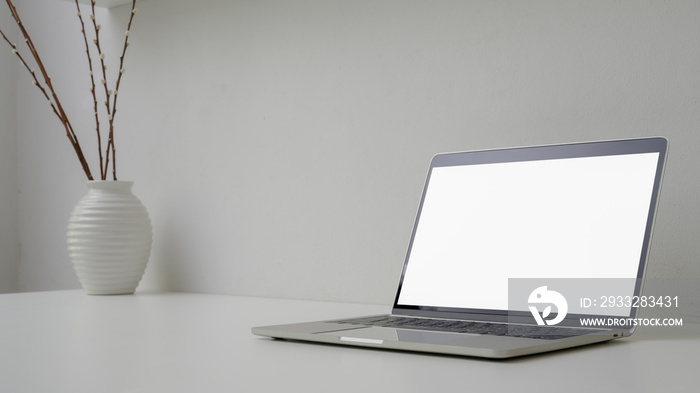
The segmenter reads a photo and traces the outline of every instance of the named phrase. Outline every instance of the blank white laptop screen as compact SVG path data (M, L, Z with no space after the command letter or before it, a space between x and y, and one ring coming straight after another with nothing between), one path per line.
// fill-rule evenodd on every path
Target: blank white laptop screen
M621 155L437 167L432 168L411 247L397 305L502 310L508 309L508 278L636 278L638 269L658 161L659 152Z

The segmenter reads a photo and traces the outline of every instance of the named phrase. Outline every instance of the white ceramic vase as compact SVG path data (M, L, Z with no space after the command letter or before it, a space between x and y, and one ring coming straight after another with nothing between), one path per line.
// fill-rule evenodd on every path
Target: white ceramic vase
M88 193L76 205L70 217L67 232L67 243L69 255L75 271L85 291L92 295L112 295L133 293L138 285L144 273L150 255L152 240L152 227L147 210L131 190L133 182L127 181L87 181Z

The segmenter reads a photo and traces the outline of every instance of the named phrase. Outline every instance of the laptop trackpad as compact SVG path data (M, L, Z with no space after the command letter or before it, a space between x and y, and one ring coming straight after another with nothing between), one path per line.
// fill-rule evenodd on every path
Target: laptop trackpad
M335 336L339 337L341 341L375 344L381 344L385 341L398 341L397 329L374 327L369 327L365 328L359 328L337 331L320 333L318 334Z

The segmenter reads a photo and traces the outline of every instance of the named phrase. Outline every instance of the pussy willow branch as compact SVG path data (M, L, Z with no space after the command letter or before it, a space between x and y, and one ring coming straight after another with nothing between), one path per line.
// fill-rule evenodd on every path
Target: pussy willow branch
M45 89L40 83L36 76L35 70L31 69L21 54L18 50L16 45L10 41L8 38L0 28L0 33L5 41L13 48L13 53L18 57L20 61L30 74L33 79L33 85L37 86L50 104L53 111L60 119L60 116L56 110L51 99Z
M43 76L45 85L51 93L52 100L48 100L54 112L59 118L66 130L66 134L78 157L84 172L89 180L93 180L92 174L86 161L77 137L57 96L41 59L31 39L20 18L16 8L11 0L6 0L13 17L19 28L24 38L24 40ZM42 87L33 71L19 54L16 45L12 44L3 32L3 37L13 48L13 52L20 57L22 62L31 74L36 84L48 99L48 94L45 88Z
M109 118L109 128L108 153L111 144L113 165L113 177L116 181L116 153L114 141L114 128L113 124L117 109L117 101L118 97L117 93L119 89L122 77L125 71L124 66L124 60L127 48L130 45L129 38L132 22L137 11L136 7L136 0L133 0L131 10L130 17L125 35L124 44L120 60L119 70L114 92L114 96L111 116Z
M97 23L95 8L96 0L91 0L91 13L90 18L92 22L95 34L95 38L93 41L97 49L100 62L100 66L103 78L102 77L101 83L104 87L106 99L104 103L108 116L110 113L110 97L106 73L106 66L104 60L105 56L102 51L100 43L99 34L102 26Z
M127 28L125 41L120 60L118 75L114 92L110 90L108 85L106 71L105 56L102 50L100 42L100 35L101 25L97 23L95 8L96 3L95 0L91 0L91 10L92 14L90 16L95 34L95 38L93 42L96 46L102 72L102 78L101 83L104 88L106 98L104 102L109 123L108 141L104 156L102 155L101 136L98 111L93 69L87 36L86 34L78 0L75 0L78 11L78 16L80 20L87 53L89 62L93 96L97 126L98 140L98 148L100 152L100 166L101 178L105 181L110 164L110 156L113 180L117 180L116 167L116 149L114 141L114 122L116 110L117 94L124 71L123 67L126 50L129 45L128 38L133 19L137 11L135 7L136 0L132 1L131 13Z
M94 112L96 127L96 132L98 148L100 171L100 177L103 181L106 177L106 174L103 162L102 143L101 138L99 114L96 88L90 50L84 22L82 16L78 0L75 1L77 9L77 13L81 26L81 31L83 35L89 69L91 84L91 88L90 90L93 98L94 108Z
M100 178L105 181L111 163L113 181L117 180L116 169L116 150L114 140L114 115L117 109L117 94L124 71L124 61L126 50L129 45L129 34L134 17L137 11L135 7L136 0L132 0L131 14L129 20L123 49L121 54L118 74L115 90L110 90L107 83L105 57L100 44L99 35L102 26L97 23L95 16L95 0L90 1L92 13L90 16L95 34L93 42L96 46L102 72L102 78L101 83L104 87L106 99L104 103L109 123L108 143L103 153L96 85L94 77L93 61L83 19L78 1L76 0L77 14L80 22L88 60L92 85L91 90L93 98L100 165ZM84 172L89 180L94 180L91 172L72 126L60 102L42 61L31 39L20 18L16 8L11 0L5 0L24 38L25 43L40 70L44 80L43 85L39 80L35 72L25 60L18 50L17 46L9 40L5 33L0 30L3 38L11 47L33 79L33 84L37 86L49 103L54 113L59 119L66 130L66 134L78 157ZM115 95L112 101L111 95Z

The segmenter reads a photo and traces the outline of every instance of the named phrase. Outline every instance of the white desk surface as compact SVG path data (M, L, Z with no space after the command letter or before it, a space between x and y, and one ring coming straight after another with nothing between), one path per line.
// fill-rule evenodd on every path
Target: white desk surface
M351 304L178 293L139 293L135 295L96 297L78 290L0 295L0 392L104 393L119 392L336 392L376 392L382 389L392 392L437 392L436 386L456 391L611 391L618 392L699 391L700 326L684 326L686 332L668 335L638 333L627 339L552 353L502 361L332 346L275 340L254 336L249 332L252 326L388 312L387 307Z

